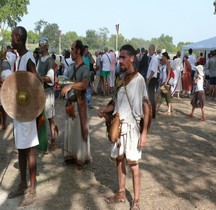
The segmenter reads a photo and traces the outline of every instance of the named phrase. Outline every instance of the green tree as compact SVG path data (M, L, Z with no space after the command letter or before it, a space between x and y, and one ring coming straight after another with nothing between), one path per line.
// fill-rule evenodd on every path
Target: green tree
M59 46L59 26L55 23L52 24L48 23L45 27L41 35L42 36L47 37L49 40L49 48L51 52L58 52Z
M114 49L115 52L116 50L116 35L114 34L112 34L109 39L109 48ZM124 43L125 45L126 41L123 35L121 34L119 34L118 37L118 50L117 48L118 52L120 48Z
M144 48L148 49L149 45L149 41L145 41L144 39L140 38L132 38L131 40L127 40L127 43L131 44L135 49L144 47Z
M185 45L191 44L191 42L180 42L177 44L176 51L181 51L182 47Z
M4 26L12 28L13 27L17 25L17 23L21 21L21 17L23 17L26 13L27 15L27 5L29 5L29 0L9 0L5 1L1 1L0 14L0 27L3 28Z
M71 48L71 44L78 39L79 39L79 38L76 32L67 32L66 34L62 34L61 41L63 50L64 49L69 49Z
M99 35L100 43L103 48L106 47L107 47L108 41L109 30L105 27L101 28L99 28Z
M29 0L1 0L0 3L0 34L2 45L3 45L5 40L4 39L5 33L8 27L11 28L15 27L17 24L17 23L21 21L21 17L23 17L26 13L27 15L27 5L29 5Z
M47 25L48 23L48 22L41 19L35 23L35 27L34 31L39 34L41 34L41 33Z
M176 49L175 45L173 43L173 38L170 36L162 34L159 38L153 38L151 39L151 43L155 44L156 48L163 49L164 49L168 52L171 53L175 53Z
M28 43L31 44L37 44L39 39L39 35L34 32L31 30L29 31L28 32Z
M91 49L97 49L99 48L101 43L100 42L99 36L97 32L94 30L87 30L86 33L86 35L83 40L85 45L89 45L87 46Z

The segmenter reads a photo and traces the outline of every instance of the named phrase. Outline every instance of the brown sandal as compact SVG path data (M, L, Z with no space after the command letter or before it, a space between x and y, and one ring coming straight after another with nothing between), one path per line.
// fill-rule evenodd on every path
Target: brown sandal
M105 199L105 200L108 204L115 203L124 203L125 201L125 191L123 190L124 191L119 191L113 196Z
M21 202L19 206L20 207L24 207L29 205L33 203L36 199L36 190L30 187L26 190L24 198Z
M55 142L51 142L50 146L49 144L49 149L50 151L54 151L56 149L56 145Z
M140 210L139 204L139 200L134 200L133 203L133 205L130 210Z

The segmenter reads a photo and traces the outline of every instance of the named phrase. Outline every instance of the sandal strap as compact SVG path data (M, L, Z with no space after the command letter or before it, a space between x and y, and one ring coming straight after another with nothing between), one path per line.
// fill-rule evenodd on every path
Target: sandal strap
M106 199L106 202L110 204L113 203L124 203L125 201L125 191L123 190L124 191L119 191L113 196Z
M135 200L133 201L133 205L131 209L132 210L140 210L139 204L139 200Z

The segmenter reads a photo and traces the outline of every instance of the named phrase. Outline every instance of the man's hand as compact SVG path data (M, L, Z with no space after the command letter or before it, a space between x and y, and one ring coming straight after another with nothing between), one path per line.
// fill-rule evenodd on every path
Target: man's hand
M71 84L64 86L61 91L61 93L63 96L69 92L72 88L72 84Z
M141 134L138 142L138 148L141 149L145 148L145 147L147 143L147 134Z
M104 111L104 109L101 108L100 110L99 108L98 115L100 118L104 117L104 113L103 115Z

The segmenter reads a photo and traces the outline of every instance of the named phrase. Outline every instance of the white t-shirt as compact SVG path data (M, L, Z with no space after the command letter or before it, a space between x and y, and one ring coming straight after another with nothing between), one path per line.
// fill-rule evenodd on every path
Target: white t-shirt
M13 53L9 51L6 53L6 57L9 63L10 63L11 71L14 72L14 65L16 61L16 55Z
M197 92L198 91L204 90L203 84L204 82L204 78L201 76L199 76L199 78L197 82L195 91Z
M191 65L193 71L196 71L196 66L195 68L196 60L196 59L194 55L190 55L189 54L188 59Z
M150 61L147 73L147 77L148 79L151 73L151 71L154 71L154 73L153 77L156 78L157 78L158 67L159 65L159 61L155 54L151 56L151 61Z
M73 64L75 62L71 59L73 58L65 58L67 59L63 59L63 63L62 61L64 68L63 72L67 71L69 65Z
M104 53L102 56L101 60L102 64L102 71L110 71L111 60L110 57L109 53Z

